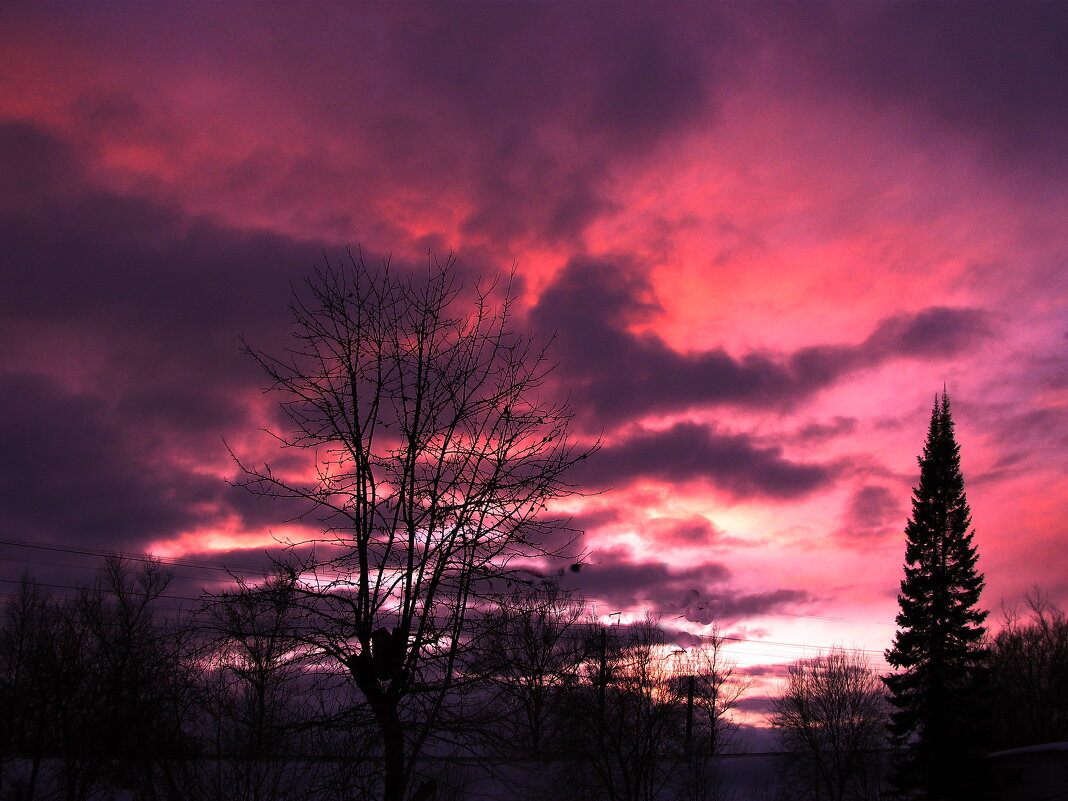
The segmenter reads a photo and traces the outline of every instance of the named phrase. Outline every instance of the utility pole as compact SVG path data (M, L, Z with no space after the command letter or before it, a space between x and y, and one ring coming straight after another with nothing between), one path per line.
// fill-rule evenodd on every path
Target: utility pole
M600 744L603 749L605 734L606 692L607 678L607 629L603 624L600 628L600 650L598 684L598 699L599 733Z
M710 754L714 756L718 753L719 708L718 703L719 676L713 671L711 684L712 692L712 701L710 717Z
M685 741L685 755L690 756L693 752L693 721L695 686L695 676L691 674L686 676L687 682L687 695L686 718Z

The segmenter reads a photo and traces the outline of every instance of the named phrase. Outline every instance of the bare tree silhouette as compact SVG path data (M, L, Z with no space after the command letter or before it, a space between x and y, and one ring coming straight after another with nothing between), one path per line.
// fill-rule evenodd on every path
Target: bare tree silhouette
M572 730L567 735L574 744L576 756L581 757L593 774L592 788L613 801L651 801L667 790L674 778L674 762L681 752L685 710L684 697L677 666L669 657L665 635L652 618L634 624L596 629L589 649L590 657L586 663L586 682L574 688L570 705Z
M202 774L198 795L207 799L233 799L237 801L268 801L272 799L313 797L319 789L308 758L316 753L316 732L325 725L325 716L318 714L325 688L321 684L322 675L299 643L299 610L294 603L295 589L287 571L280 569L254 584L238 578L233 590L206 598L200 621L203 641L200 659L202 667L202 705L205 720L200 733L215 758L214 770Z
M1004 627L993 637L990 647L990 687L992 720L988 727L993 748L1012 748L1068 740L1068 615L1036 590L1028 596L1029 613L1025 619L1014 613L1008 614Z
M55 604L35 582L24 576L14 597L5 604L4 624L0 629L0 788L8 772L4 770L9 759L20 758L29 761L29 776L19 777L21 792L28 798L34 798L43 759L51 753L50 746L54 734L52 712L58 701L57 694L63 689L56 686L52 672L57 618Z
M14 604L9 604L4 628L0 633L6 656L3 660L3 714L9 750L30 760L30 774L23 785L25 796L32 799L38 790L44 761L52 762L48 781L66 801L83 801L106 787L127 787L150 799L168 790L174 764L193 748L184 713L193 705L194 671L187 657L185 630L163 623L155 609L172 578L161 563L147 560L138 571L120 556L108 556L96 582L73 597L55 600L26 582Z
M442 264L431 258L427 274L419 279L400 275L387 265L376 271L352 253L346 261L317 269L293 304L295 346L280 358L247 347L283 398L282 407L293 430L279 436L287 447L309 452L316 464L314 475L242 463L242 484L255 493L304 502L304 522L322 529L301 544L315 544L314 561L291 573L304 644L342 664L371 709L383 760L384 801L402 801L411 782L416 760L441 716L454 685L471 611L533 556L561 553L571 541L562 522L546 517L546 504L574 491L565 478L566 470L589 453L573 444L567 407L544 401L538 394L551 368L543 347L511 330L513 298L507 288L499 304L493 302L495 287L477 288L466 307L452 256Z
M837 801L878 799L881 783L881 749L886 743L887 706L881 680L872 670L866 656L836 648L821 656L791 664L786 684L781 694L772 700L770 722L778 731L781 744L791 759L787 761L789 781L799 792L800 797Z
M560 755L563 744L560 737L561 716L570 691L580 680L583 663L587 657L587 630L585 606L551 583L521 588L510 598L502 598L500 606L485 618L485 632L479 643L483 655L479 660L480 669L493 685L486 698L494 719L486 732L512 754L531 756Z
M727 657L725 650L725 640L715 625L703 645L686 651L678 665L686 685L680 689L692 709L688 721L687 751L691 753L715 755L723 753L729 744L736 727L729 715L753 683L753 679L740 676L734 661Z

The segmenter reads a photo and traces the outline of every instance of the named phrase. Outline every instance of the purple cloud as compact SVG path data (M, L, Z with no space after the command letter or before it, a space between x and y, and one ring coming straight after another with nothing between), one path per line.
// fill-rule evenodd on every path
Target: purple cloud
M661 562L634 562L622 551L611 550L591 552L579 572L566 572L560 580L562 586L566 589L578 592L581 596L600 601L619 609L652 601L658 607L662 601L682 595L686 589L695 585L705 587L726 581L731 574L726 567L717 563L705 563L681 570L675 570Z
M1068 135L1068 109L1063 101L1063 91L1068 79L1068 54L1064 45L1068 32L1068 9L1063 4L1026 2L1006 6L996 3L979 3L964 9L953 4L923 3L877 4L843 15L837 32L839 46L832 51L833 74L869 101L873 98L918 108L947 128L963 130L986 141L992 154L1005 164L1022 164L1063 172L1063 143Z
M575 258L541 297L531 316L538 330L557 332L563 378L587 425L617 424L650 412L662 413L718 404L730 404L755 408L790 407L855 371L876 366L895 358L933 359L951 357L977 345L994 333L990 313L979 309L933 306L912 314L895 315L880 322L870 336L859 344L808 346L786 354L753 353L737 358L718 348L689 355L675 351L654 333L631 334L627 325L653 316L660 309L646 278L626 264Z
M3 399L3 412L0 416L0 482L4 487L4 502L0 507L0 528L19 539L136 549L153 540L210 520L224 485L219 481L156 459L153 451L140 446L143 432L131 430L131 420L97 397L67 392L48 379L36 376L0 374L0 395Z
M842 516L842 525L836 535L849 539L854 538L867 538L881 536L904 527L906 511L902 503L902 496L880 485L865 485L854 491Z
M707 481L737 498L761 497L782 500L798 498L825 487L832 481L834 473L831 468L817 464L793 462L783 457L779 447L758 446L749 435L720 433L709 427L692 423L679 423L663 431L643 431L602 449L575 471L585 486L604 488L620 486L641 478L677 483Z
M806 591L785 588L754 593L746 593L737 591L698 589L692 587L680 596L663 599L661 607L667 614L673 614L688 621L705 625L716 623L727 623L761 615L773 614L787 604L803 603L812 600L812 596Z

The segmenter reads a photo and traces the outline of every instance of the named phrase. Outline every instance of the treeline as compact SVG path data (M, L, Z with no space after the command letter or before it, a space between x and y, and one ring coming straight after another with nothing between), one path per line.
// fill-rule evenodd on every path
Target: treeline
M67 597L54 597L27 579L7 602L0 637L0 781L4 799L84 801L123 789L138 799L368 799L381 797L383 751L366 700L343 664L307 646L309 621L283 570L256 584L237 583L233 592L209 596L184 614L164 604L171 574L156 561L138 565L112 556L93 585ZM750 684L723 655L723 639L712 636L706 648L675 650L652 621L607 627L594 623L581 604L548 585L515 589L473 623L459 654L451 687L442 701L435 687L414 693L402 736L419 741L424 758L412 767L413 798L462 798L471 783L490 783L519 797L596 798L643 801L660 798L719 799L729 792L710 757L727 751L735 727L730 714ZM783 751L777 797L805 799L876 799L885 797L888 707L882 683L861 654L838 649L792 665L780 694L771 700L770 717ZM1063 612L1035 595L1026 615L1011 615L986 647L988 704L974 711L974 724L990 750L1068 739L1068 620ZM433 716L419 707L421 696L441 704Z
M180 613L165 603L170 576L166 566L151 561L139 566L116 556L107 559L96 583L70 596L56 598L28 579L6 603L0 644L0 798L85 800L124 790L138 799L233 799L237 801L280 801L284 799L381 798L384 750L365 695L344 663L309 645L313 622L284 569L256 584L237 583L233 592L206 597L195 609ZM515 797L653 799L666 794L709 798L714 779L706 761L688 758L723 752L734 728L729 714L748 685L723 656L721 638L711 637L707 648L682 651L666 644L663 632L652 621L607 627L595 624L580 603L550 585L518 587L474 619L456 656L443 698L446 677L431 651L405 710L402 737L417 744L424 758L411 766L412 798L463 798L464 784L479 780L510 788ZM372 658L389 658L383 647Z
M989 687L987 714L991 723L985 727L988 747L992 750L1068 741L1068 615L1036 589L1028 598L1026 612L1012 611L1006 614L1005 624L988 645Z
M884 683L861 654L833 648L828 654L791 664L782 692L771 701L770 723L777 729L784 756L779 769L785 780L780 797L810 801L873 801L884 798L940 798L932 794L889 792L894 784L890 752L899 759L911 745L893 742L888 730L891 708ZM1037 592L1029 597L1027 614L1007 613L1001 631L983 642L969 676L970 687L951 688L965 698L981 699L954 712L965 727L957 736L975 746L979 761L967 765L974 775L958 778L958 784L972 788L970 798L990 798L991 768L980 757L996 751L1068 740L1068 616Z

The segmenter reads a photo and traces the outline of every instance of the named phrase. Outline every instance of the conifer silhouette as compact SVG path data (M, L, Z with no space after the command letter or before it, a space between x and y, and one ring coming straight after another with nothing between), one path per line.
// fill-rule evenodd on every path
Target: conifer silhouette
M885 658L898 671L884 679L891 693L892 713L891 733L904 748L896 769L895 784L905 796L944 800L968 796L963 780L968 774L965 766L975 747L976 684L981 664L983 623L987 613L976 606L985 581L977 569L977 551L975 546L948 396L945 391L935 403L920 466L920 481L913 493L912 514L906 526L907 546L897 619L898 630Z

